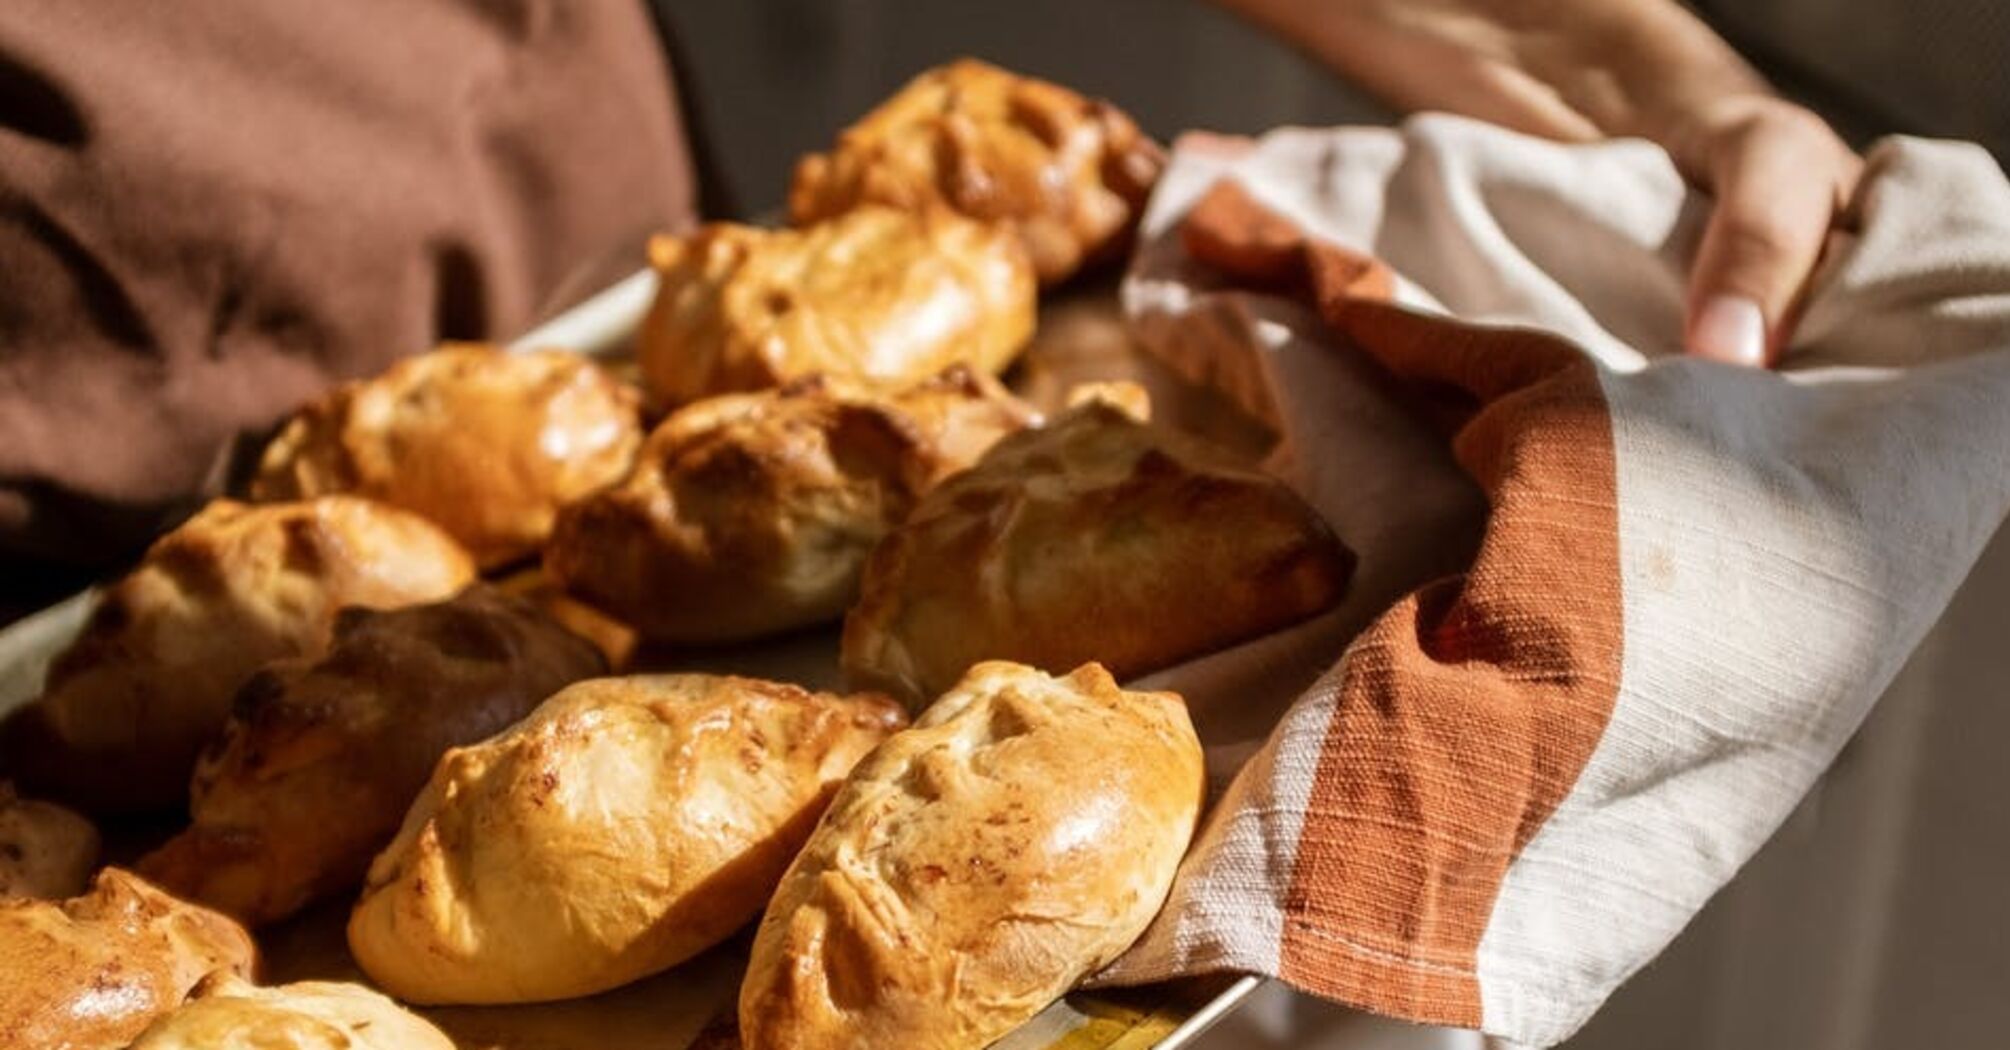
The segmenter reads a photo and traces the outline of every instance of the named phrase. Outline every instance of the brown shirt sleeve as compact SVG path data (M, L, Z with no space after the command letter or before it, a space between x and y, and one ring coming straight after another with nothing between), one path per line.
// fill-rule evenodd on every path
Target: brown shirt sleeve
M673 87L661 49L641 0L345 0L321 3L208 0L202 3L23 3L0 5L0 576L27 557L93 564L126 554L176 511L215 488L234 437L267 426L332 381L373 372L442 338L505 337L523 328L568 275L656 229L689 223L694 192Z

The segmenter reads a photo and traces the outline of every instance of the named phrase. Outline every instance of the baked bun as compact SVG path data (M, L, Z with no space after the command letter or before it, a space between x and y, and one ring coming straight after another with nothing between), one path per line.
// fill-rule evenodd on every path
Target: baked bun
M638 358L647 387L666 406L683 405L712 395L769 388L810 373L894 383L918 381L960 361L994 374L1004 368L1030 338L1035 323L1036 285L1023 250L1011 234L940 209L916 212L869 206L801 230L770 230L731 224L711 224L684 238L658 236L649 246L660 289L638 335Z
M790 216L798 224L821 220L868 202L910 208L944 204L972 218L1006 225L1025 243L1042 284L1058 283L1088 264L1116 257L1130 240L1144 204L1163 167L1164 152L1119 109L1053 84L1011 73L979 61L964 59L922 74L842 134L830 153L808 155L799 162L789 197Z
M123 1046L157 1016L173 1009L203 976L221 968L248 976L256 960L252 941L242 928L222 915L179 901L125 871L109 867L99 874L86 895L59 902L22 899L0 901L0 1046L56 1050Z
M89 820L63 807L51 803L20 798L10 783L0 780L0 897L66 898L82 893L99 855L100 837Z
M375 862L347 930L353 956L375 982L403 1000L422 1003L509 1003L561 999L601 992L673 966L721 940L756 916L835 787L858 759L905 722L897 703L872 695L837 696L764 681L696 674L600 679L577 684L554 696L523 722L487 742L447 753L394 842Z
M165 810L184 801L196 756L222 725L237 688L252 672L274 658L320 656L329 642L337 612L344 606L392 607L447 598L473 579L475 567L463 547L418 515L354 497L333 496L308 501L252 506L219 499L152 546L136 569L107 590L81 635L53 662L42 698L9 725L5 757L25 787L99 811Z
M589 641L602 655L609 670L617 673L626 669L640 644L641 638L632 626L603 610L568 593L539 565L532 565L523 571L495 581L501 589L528 602L573 633Z
M1130 946L1161 907L1194 830L1205 792L1202 752L1181 699L1174 694L1123 692L1101 667L1090 663L1059 679L1015 663L980 663L913 725L878 748L855 768L786 874L758 929L739 1003L740 1032L746 1050L818 1050L859 1047L981 1048L1016 1027Z
M702 400L670 416L649 436L635 472L622 484L566 509L544 558L547 572L572 592L661 641L697 643L744 639L838 618L856 595L861 567L873 545L910 511L919 495L945 476L968 466L999 438L1038 421L1036 415L989 377L960 364L917 384L886 392L844 381L813 376L770 391Z
M191 787L192 825L139 863L140 872L169 890L254 925L285 918L314 900L356 888L375 854L392 839L411 803L446 749L486 739L522 718L552 693L575 681L605 673L600 653L528 603L478 583L447 602L387 611L348 609L338 621L331 649L320 661L297 659L270 664L247 680L220 735L200 760Z
M638 394L577 354L554 350L513 353L482 345L453 344L402 361L378 377L336 388L298 411L267 447L250 492L260 501L296 499L339 493L362 495L422 514L462 542L485 568L533 554L549 534L558 506L613 483L626 473L641 439Z
M218 973L199 982L186 1003L148 1027L128 1050L454 1050L454 1042L436 1027L373 990L351 983L309 981L268 988L256 987L228 973Z
M849 680L919 703L954 684L971 665L986 659L1015 659L1055 673L1095 658L1125 680L1297 622L1339 602L1354 560L1315 512L1282 483L1199 440L1139 422L1106 400L1096 399L1070 410L1043 428L1001 440L976 466L934 488L873 553L844 631L843 662Z

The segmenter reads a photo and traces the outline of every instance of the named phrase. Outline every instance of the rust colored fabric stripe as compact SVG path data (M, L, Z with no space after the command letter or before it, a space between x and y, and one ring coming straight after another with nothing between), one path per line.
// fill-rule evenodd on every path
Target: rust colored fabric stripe
M1508 866L1574 784L1609 721L1619 685L1622 619L1614 453L1610 420L1594 365L1566 343L1541 332L1477 327L1411 312L1386 302L1392 282L1385 267L1371 259L1308 239L1225 180L1191 214L1182 235L1191 254L1236 279L1304 290L1339 333L1401 378L1451 389L1478 404L1454 437L1459 464L1488 492L1492 517L1471 571L1420 589L1384 614L1355 641L1345 658L1339 702L1327 729L1288 897L1279 975L1307 991L1415 1021L1476 1027L1482 1022L1474 957Z

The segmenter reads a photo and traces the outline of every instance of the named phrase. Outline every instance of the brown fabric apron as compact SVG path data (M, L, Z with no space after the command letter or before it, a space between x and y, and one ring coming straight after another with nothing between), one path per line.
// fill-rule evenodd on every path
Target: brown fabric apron
M648 10L640 2L537 0L206 0L202 3L23 3L0 6L0 599L17 598L54 564L105 565L130 554L165 523L219 486L234 438L265 429L314 392L447 338L507 337L552 308L554 295L583 295L578 275L656 230L689 223L695 194L674 89Z

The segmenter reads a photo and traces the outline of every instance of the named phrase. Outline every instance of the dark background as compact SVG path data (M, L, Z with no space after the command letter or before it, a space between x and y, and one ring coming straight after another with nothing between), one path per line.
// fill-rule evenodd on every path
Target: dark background
M1388 120L1387 112L1296 52L1202 0L655 0L676 34L683 73L726 190L742 215L778 207L796 156L827 144L835 132L920 70L956 56L970 54L1116 101L1162 140L1189 127L1247 133L1291 123L1322 125ZM2010 155L2010 4L1992 0L1712 0L1701 12L1785 91L1821 111L1857 144L1894 131L1980 140L2002 158Z

